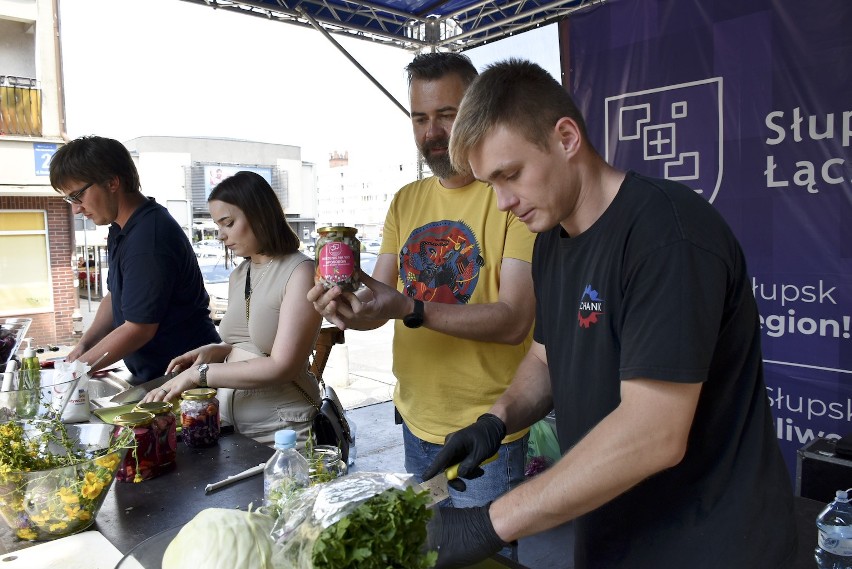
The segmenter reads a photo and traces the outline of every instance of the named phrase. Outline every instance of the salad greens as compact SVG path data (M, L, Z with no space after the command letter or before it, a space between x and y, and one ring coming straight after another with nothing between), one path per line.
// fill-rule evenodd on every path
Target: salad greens
M321 531L313 547L312 558L314 569L427 569L433 567L437 559L437 552L423 552L426 539L426 526L433 513L427 508L431 500L428 492L416 492L411 486L402 490L391 488L376 495L362 503L353 511L335 523Z

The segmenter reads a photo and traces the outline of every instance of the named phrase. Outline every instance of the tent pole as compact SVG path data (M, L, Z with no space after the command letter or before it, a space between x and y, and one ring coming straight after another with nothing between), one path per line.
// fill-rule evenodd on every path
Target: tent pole
M409 111L385 88L349 53L332 37L330 33L326 30L309 14L301 7L297 7L296 9L302 17L306 19L314 28L325 36L329 41L379 89L408 117L410 117Z

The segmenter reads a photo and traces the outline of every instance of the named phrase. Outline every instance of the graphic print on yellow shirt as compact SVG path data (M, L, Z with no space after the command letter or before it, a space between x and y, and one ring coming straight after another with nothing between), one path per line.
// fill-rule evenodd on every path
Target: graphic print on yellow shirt
M441 220L421 226L412 231L400 252L400 277L403 283L404 292L409 296L429 302L439 302L447 304L464 304L468 303L476 287L481 269L485 264L480 245L470 227L462 221Z

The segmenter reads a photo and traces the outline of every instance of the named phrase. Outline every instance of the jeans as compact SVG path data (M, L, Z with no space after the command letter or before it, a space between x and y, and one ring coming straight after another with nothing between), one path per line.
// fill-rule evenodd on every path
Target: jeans
M452 507L471 507L484 505L494 500L519 484L524 480L524 470L527 453L529 434L511 443L501 445L496 460L482 467L485 473L482 477L471 480L465 479L466 489L463 493L449 487L449 497L440 505ZM435 458L443 446L423 441L414 435L403 422L403 434L406 471L414 476L418 482L422 482L422 474Z

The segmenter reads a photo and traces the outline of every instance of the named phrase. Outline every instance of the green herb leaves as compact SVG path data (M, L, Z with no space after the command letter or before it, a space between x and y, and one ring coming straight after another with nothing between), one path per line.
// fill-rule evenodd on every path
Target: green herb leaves
M339 521L321 532L313 548L313 569L427 569L434 566L438 555L434 552L424 553L423 549L426 539L426 525L432 514L427 508L431 500L428 492L417 492L410 486L404 490L388 489L367 500Z

